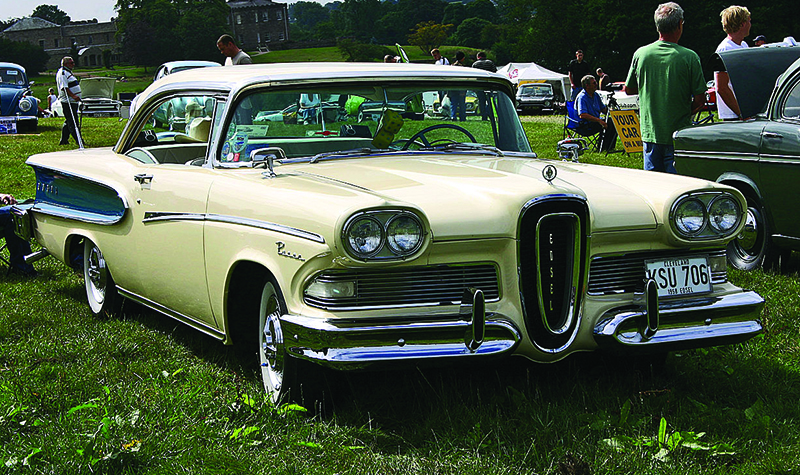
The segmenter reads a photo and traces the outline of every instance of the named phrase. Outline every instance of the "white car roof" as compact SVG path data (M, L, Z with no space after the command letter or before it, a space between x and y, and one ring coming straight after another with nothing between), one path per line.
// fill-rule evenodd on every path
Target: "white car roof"
M216 68L197 68L166 76L148 87L142 94L144 100L152 94L164 91L191 88L213 89L227 91L240 89L251 84L294 82L316 82L334 79L361 79L373 81L382 79L391 80L406 78L410 79L431 80L465 79L490 80L503 83L510 89L511 85L510 81L501 75L474 68L408 63L376 63L327 62L323 63L280 63L228 66Z

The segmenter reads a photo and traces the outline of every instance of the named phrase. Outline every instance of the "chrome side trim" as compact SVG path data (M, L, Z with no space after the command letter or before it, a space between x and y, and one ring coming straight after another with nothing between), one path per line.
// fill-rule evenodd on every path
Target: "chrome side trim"
M156 212L145 212L142 222L147 223L167 221L205 221L205 214L189 213Z
M594 329L594 338L599 346L613 349L632 350L637 348L664 351L702 347L741 342L756 335L763 330L759 317L764 306L764 299L753 291L744 291L739 293L716 297L703 297L677 302L663 302L658 304L659 328L648 335L647 330L647 309L641 306L622 308L609 311L599 320Z
M769 154L761 155L761 162L766 163L771 163L789 165L792 163L787 163L787 161L796 162L800 161L800 157L796 155L783 155Z
M482 344L473 350L466 345L464 339L472 324L457 314L440 316L388 319L327 319L307 317L299 315L282 315L281 321L286 339L286 348L293 356L338 369L358 369L377 363L430 361L444 358L467 357L491 357L511 354L518 345L522 335L513 323L502 315L487 312Z
M219 330L211 326L196 320L188 316L170 309L164 306L123 288L117 285L116 287L121 296L136 302L160 313L176 320L221 341L226 338L225 332Z
M217 222L239 225L272 231L297 237L324 244L325 240L323 236L315 233L279 224L263 221L245 218L230 216L211 214L205 215L206 221Z
M202 221L215 222L238 225L272 231L324 244L325 240L323 236L315 233L274 223L252 219L230 216L211 214L166 212L146 212L142 221L144 223L179 221Z
M727 152L703 151L675 150L675 156L678 157L682 156L685 157L697 158L722 159L740 161L758 161L759 157L758 154L739 152Z
M121 221L125 216L111 216L68 208L47 203L36 203L31 209L31 211L40 213L46 215L93 224L104 225L112 225Z

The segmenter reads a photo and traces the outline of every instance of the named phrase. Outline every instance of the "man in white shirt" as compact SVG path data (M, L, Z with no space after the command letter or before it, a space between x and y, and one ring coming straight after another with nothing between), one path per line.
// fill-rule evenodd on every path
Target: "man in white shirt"
M223 34L217 41L217 46L221 54L226 55L225 66L239 65L244 64L252 64L252 60L250 56L238 47L231 36L227 34Z
M747 48L748 44L743 39L749 35L751 26L751 16L749 10L745 7L733 5L721 11L722 26L727 35L714 52L718 53L725 51L743 48ZM724 120L733 120L743 118L727 72L723 71L715 71L715 84L717 95L717 107L719 117Z
M61 61L62 67L57 71L56 78L56 82L59 94L58 98L62 105L62 110L65 117L65 121L62 127L62 131L60 145L68 145L70 134L75 140L77 144L81 146L77 131L77 126L75 122L78 112L81 91L80 87L80 83L74 75L72 69L75 65L73 58L66 56Z

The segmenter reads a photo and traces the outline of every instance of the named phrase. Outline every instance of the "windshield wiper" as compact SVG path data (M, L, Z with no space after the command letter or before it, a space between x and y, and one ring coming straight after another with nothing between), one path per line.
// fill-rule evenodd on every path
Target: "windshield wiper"
M313 156L310 161L312 164L317 162L321 159L336 156L368 155L374 153L375 150L368 148L359 148L350 150L327 152L319 153Z
M429 147L423 147L417 150L457 151L478 152L487 152L500 157L504 157L504 153L497 147L485 144L475 143L449 143L447 144Z

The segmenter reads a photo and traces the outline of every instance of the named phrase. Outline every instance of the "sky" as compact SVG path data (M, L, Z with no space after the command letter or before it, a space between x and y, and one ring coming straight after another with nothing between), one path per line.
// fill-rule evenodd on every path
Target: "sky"
M102 22L109 21L111 17L115 17L116 13L114 7L116 0L0 0L0 19L6 20L9 18L19 18L29 16L37 6L42 4L57 5L60 9L68 14L72 20L88 20L96 18L97 20ZM293 3L297 0L283 0L278 3ZM326 3L330 0L311 0L321 3Z

